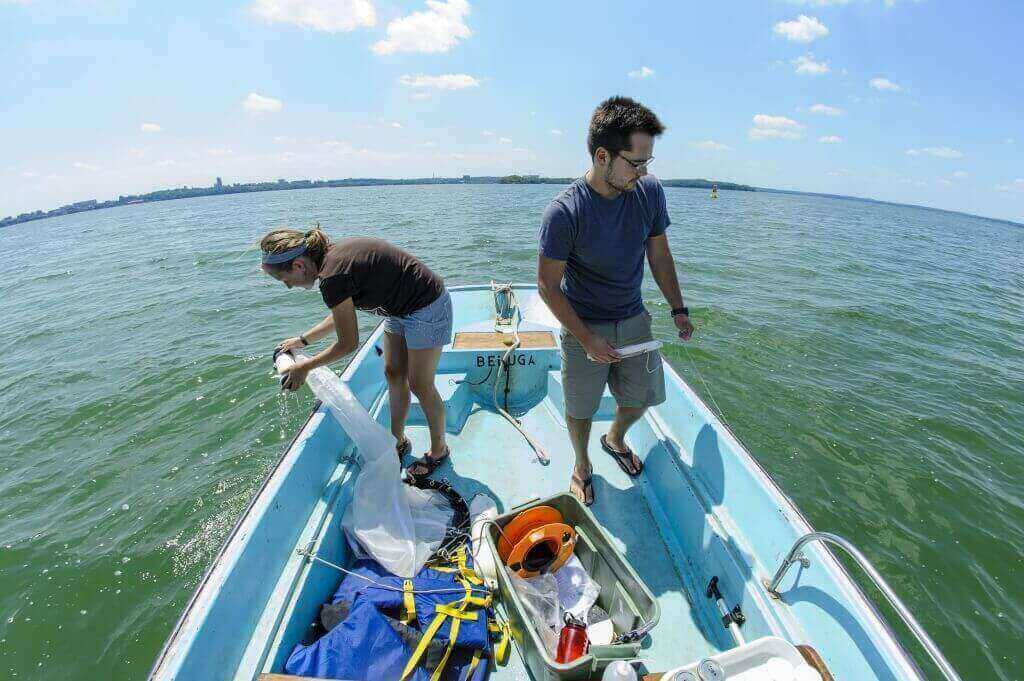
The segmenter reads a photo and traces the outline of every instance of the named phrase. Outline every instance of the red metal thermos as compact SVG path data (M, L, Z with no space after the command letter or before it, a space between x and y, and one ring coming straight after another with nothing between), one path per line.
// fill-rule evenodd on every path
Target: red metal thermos
M577 659L586 653L589 648L589 640L586 630L586 624L580 620L567 613L565 617L565 624L561 631L556 654L556 663L567 663Z

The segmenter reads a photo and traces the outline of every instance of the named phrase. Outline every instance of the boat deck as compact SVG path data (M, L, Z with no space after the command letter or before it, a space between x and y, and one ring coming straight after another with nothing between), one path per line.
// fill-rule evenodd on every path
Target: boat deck
M702 586L691 583L689 591L679 565L689 564L679 547L670 544L661 530L662 520L651 511L644 475L631 480L600 447L599 437L608 431L611 421L599 413L593 424L590 451L594 474L595 502L591 510L657 598L661 609L661 620L643 645L642 658L661 661L695 660L711 655L729 647L717 626L717 613L711 614L711 600L694 607L689 599ZM460 430L446 434L452 455L433 476L447 480L468 500L480 491L496 500L500 513L536 498L543 498L568 489L573 456L560 408L547 396L521 418L523 426L550 456L550 465L542 465L524 437L497 413L474 405ZM430 442L426 424L417 424L415 404L407 431L417 453L425 452ZM530 679L518 655L513 655L507 667L498 670L497 678ZM438 375L438 388L450 392L452 375ZM663 448L661 452L648 450L647 456L670 456Z

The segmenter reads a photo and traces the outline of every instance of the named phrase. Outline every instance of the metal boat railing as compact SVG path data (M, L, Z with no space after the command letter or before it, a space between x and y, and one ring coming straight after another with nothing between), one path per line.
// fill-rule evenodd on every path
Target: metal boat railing
M810 561L800 550L811 541L822 541L839 547L852 557L870 578L927 652L948 681L961 681L960 677L933 641L884 579L865 556L847 540L837 535L826 532L811 532L799 538L771 580L763 580L763 584L772 598L781 599L777 589L779 584L791 566L798 562L805 568L810 567Z

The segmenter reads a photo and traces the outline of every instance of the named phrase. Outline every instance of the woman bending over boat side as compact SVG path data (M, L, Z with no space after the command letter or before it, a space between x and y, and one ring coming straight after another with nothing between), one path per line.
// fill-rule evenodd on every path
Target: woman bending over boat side
M298 391L311 369L331 364L357 349L359 340L355 309L384 316L384 363L390 403L391 427L399 460L412 450L404 431L412 394L417 396L427 420L430 433L430 450L406 470L412 477L428 477L450 453L445 441L445 404L433 384L443 346L451 341L453 320L451 299L442 279L412 254L383 240L364 237L345 238L332 243L320 228L303 233L293 229L276 229L261 239L262 270L288 287L312 288L316 282L330 313L310 329L281 343L282 350L298 349L325 337L334 329L338 340L316 355L291 367L283 387Z

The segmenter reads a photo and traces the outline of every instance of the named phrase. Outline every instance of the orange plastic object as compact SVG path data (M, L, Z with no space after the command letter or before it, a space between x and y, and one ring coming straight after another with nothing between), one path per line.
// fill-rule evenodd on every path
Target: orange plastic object
M543 505L528 509L519 514L502 528L498 546L498 553L502 561L507 563L508 558L511 554L514 546L520 542L530 532L545 525L553 523L561 523L563 519L561 513L552 507Z
M544 525L531 531L516 543L505 562L509 569L525 579L544 573L557 571L573 553L576 539L575 530L570 526L560 522L555 522Z

